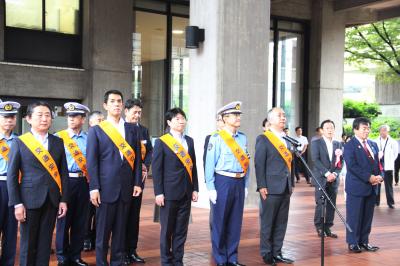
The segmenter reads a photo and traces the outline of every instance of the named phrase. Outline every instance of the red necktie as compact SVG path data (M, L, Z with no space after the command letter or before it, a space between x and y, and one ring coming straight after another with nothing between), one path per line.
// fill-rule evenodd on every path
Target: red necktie
M362 143L363 143L363 147L368 157L373 160L373 156L372 158L371 154L368 149L366 143L365 139Z

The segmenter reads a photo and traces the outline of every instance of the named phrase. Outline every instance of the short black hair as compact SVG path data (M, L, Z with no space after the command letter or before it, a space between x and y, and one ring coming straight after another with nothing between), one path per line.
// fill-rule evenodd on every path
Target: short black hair
M179 114L181 114L186 120L186 115L184 111L180 108L176 107L177 108L173 108L167 111L165 115L165 121L170 121Z
M265 126L268 121L268 118L265 118L262 123L262 127L266 127Z
M90 121L90 118L91 120L93 116L98 116L103 115L101 111L99 111L95 110L95 111L90 112L88 116Z
M298 125L295 129L295 131L296 133L298 129L303 129L299 126Z
M35 108L39 106L44 106L48 108L50 112L52 119L54 116L54 114L52 109L50 105L50 104L45 101L43 101L39 100L41 101L36 101L28 105L26 115L27 117L31 117L33 113Z
M357 117L359 118L355 118L354 122L353 120L353 125L352 127L354 131L354 129L358 130L360 126L361 125L365 125L370 126L371 124L370 120L368 118L362 117Z
M112 94L120 95L123 102L123 95L121 91L117 90L109 90L105 92L104 97L104 103L108 103L107 102L109 98L109 95Z
M129 110L130 109L134 107L135 106L139 107L139 108L143 109L143 107L142 102L138 99L128 99L125 103L125 108Z
M327 119L323 121L322 120L320 127L320 128L324 128L323 127L326 123L330 123L333 124L333 125L335 129L335 124L332 120L328 119Z

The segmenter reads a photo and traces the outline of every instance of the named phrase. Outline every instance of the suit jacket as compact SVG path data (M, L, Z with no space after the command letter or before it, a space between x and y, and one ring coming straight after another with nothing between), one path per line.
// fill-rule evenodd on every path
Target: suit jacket
M346 193L356 196L368 196L372 194L375 190L376 186L372 186L369 180L371 175L379 175L380 173L378 162L378 148L375 142L369 140L367 141L373 152L374 161L372 161L367 155L362 145L357 138L353 137L344 147L344 158L346 165L347 172L346 177Z
M147 128L140 124L138 124L139 129L140 139L142 141L146 141L145 145L146 149L146 154L143 162L146 166L149 169L152 159L153 148L152 145L148 130Z
M14 206L21 203L28 209L36 209L41 207L45 202L48 195L51 202L54 207L58 208L59 202L68 202L68 170L63 140L49 133L48 138L48 150L55 162L58 168L61 180L62 190L61 195L57 184L40 162L28 148L19 138L15 138L10 152L8 169L7 174L7 183L9 198L9 206ZM19 171L21 171L22 175L21 185L18 181Z
M166 200L181 200L186 194L191 200L193 191L198 191L198 181L194 143L192 138L186 135L185 137L188 147L188 152L193 162L192 177L192 182L190 182L190 177L185 167L174 152L162 141L159 139L156 140L153 152L152 171L155 196L156 195L164 194Z
M120 198L126 203L132 198L133 186L142 186L142 172L139 131L138 127L129 123L125 123L125 139L135 152L135 156L134 169L131 168L125 157L121 158L119 150L112 141L99 126L94 126L89 129L87 145L87 167L90 180L89 184L90 190L99 189L102 202L109 203L114 203Z
M291 193L294 186L294 165L292 160L292 171L289 171L285 162L283 158L270 141L270 140L265 137L265 135L259 135L256 140L255 151L255 165L257 184L257 190L261 188L268 188L268 194L284 194L287 188L289 193ZM286 146L290 147L289 142Z
M314 141L311 146L311 156L313 164L313 173L323 187L327 184L327 180L325 176L326 172L336 173L337 177L335 181L331 183L333 186L337 187L339 183L339 176L341 168L335 166L336 161L335 150L337 149L341 149L341 144L337 141L333 140L332 161L330 160L326 143L323 137Z

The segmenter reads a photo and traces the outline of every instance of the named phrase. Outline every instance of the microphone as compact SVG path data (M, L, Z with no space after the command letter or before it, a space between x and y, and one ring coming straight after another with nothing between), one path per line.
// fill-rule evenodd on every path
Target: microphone
M296 140L288 136L283 136L283 140L284 139L294 146L294 147L298 147L302 145L301 143L300 143Z

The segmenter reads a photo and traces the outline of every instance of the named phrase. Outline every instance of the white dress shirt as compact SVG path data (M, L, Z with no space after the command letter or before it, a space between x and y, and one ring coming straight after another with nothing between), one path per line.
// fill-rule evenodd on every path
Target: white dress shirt
M282 137L287 135L282 131L280 132L272 128L270 128L270 130L275 136L279 138L282 143L287 147L287 143L285 139Z

